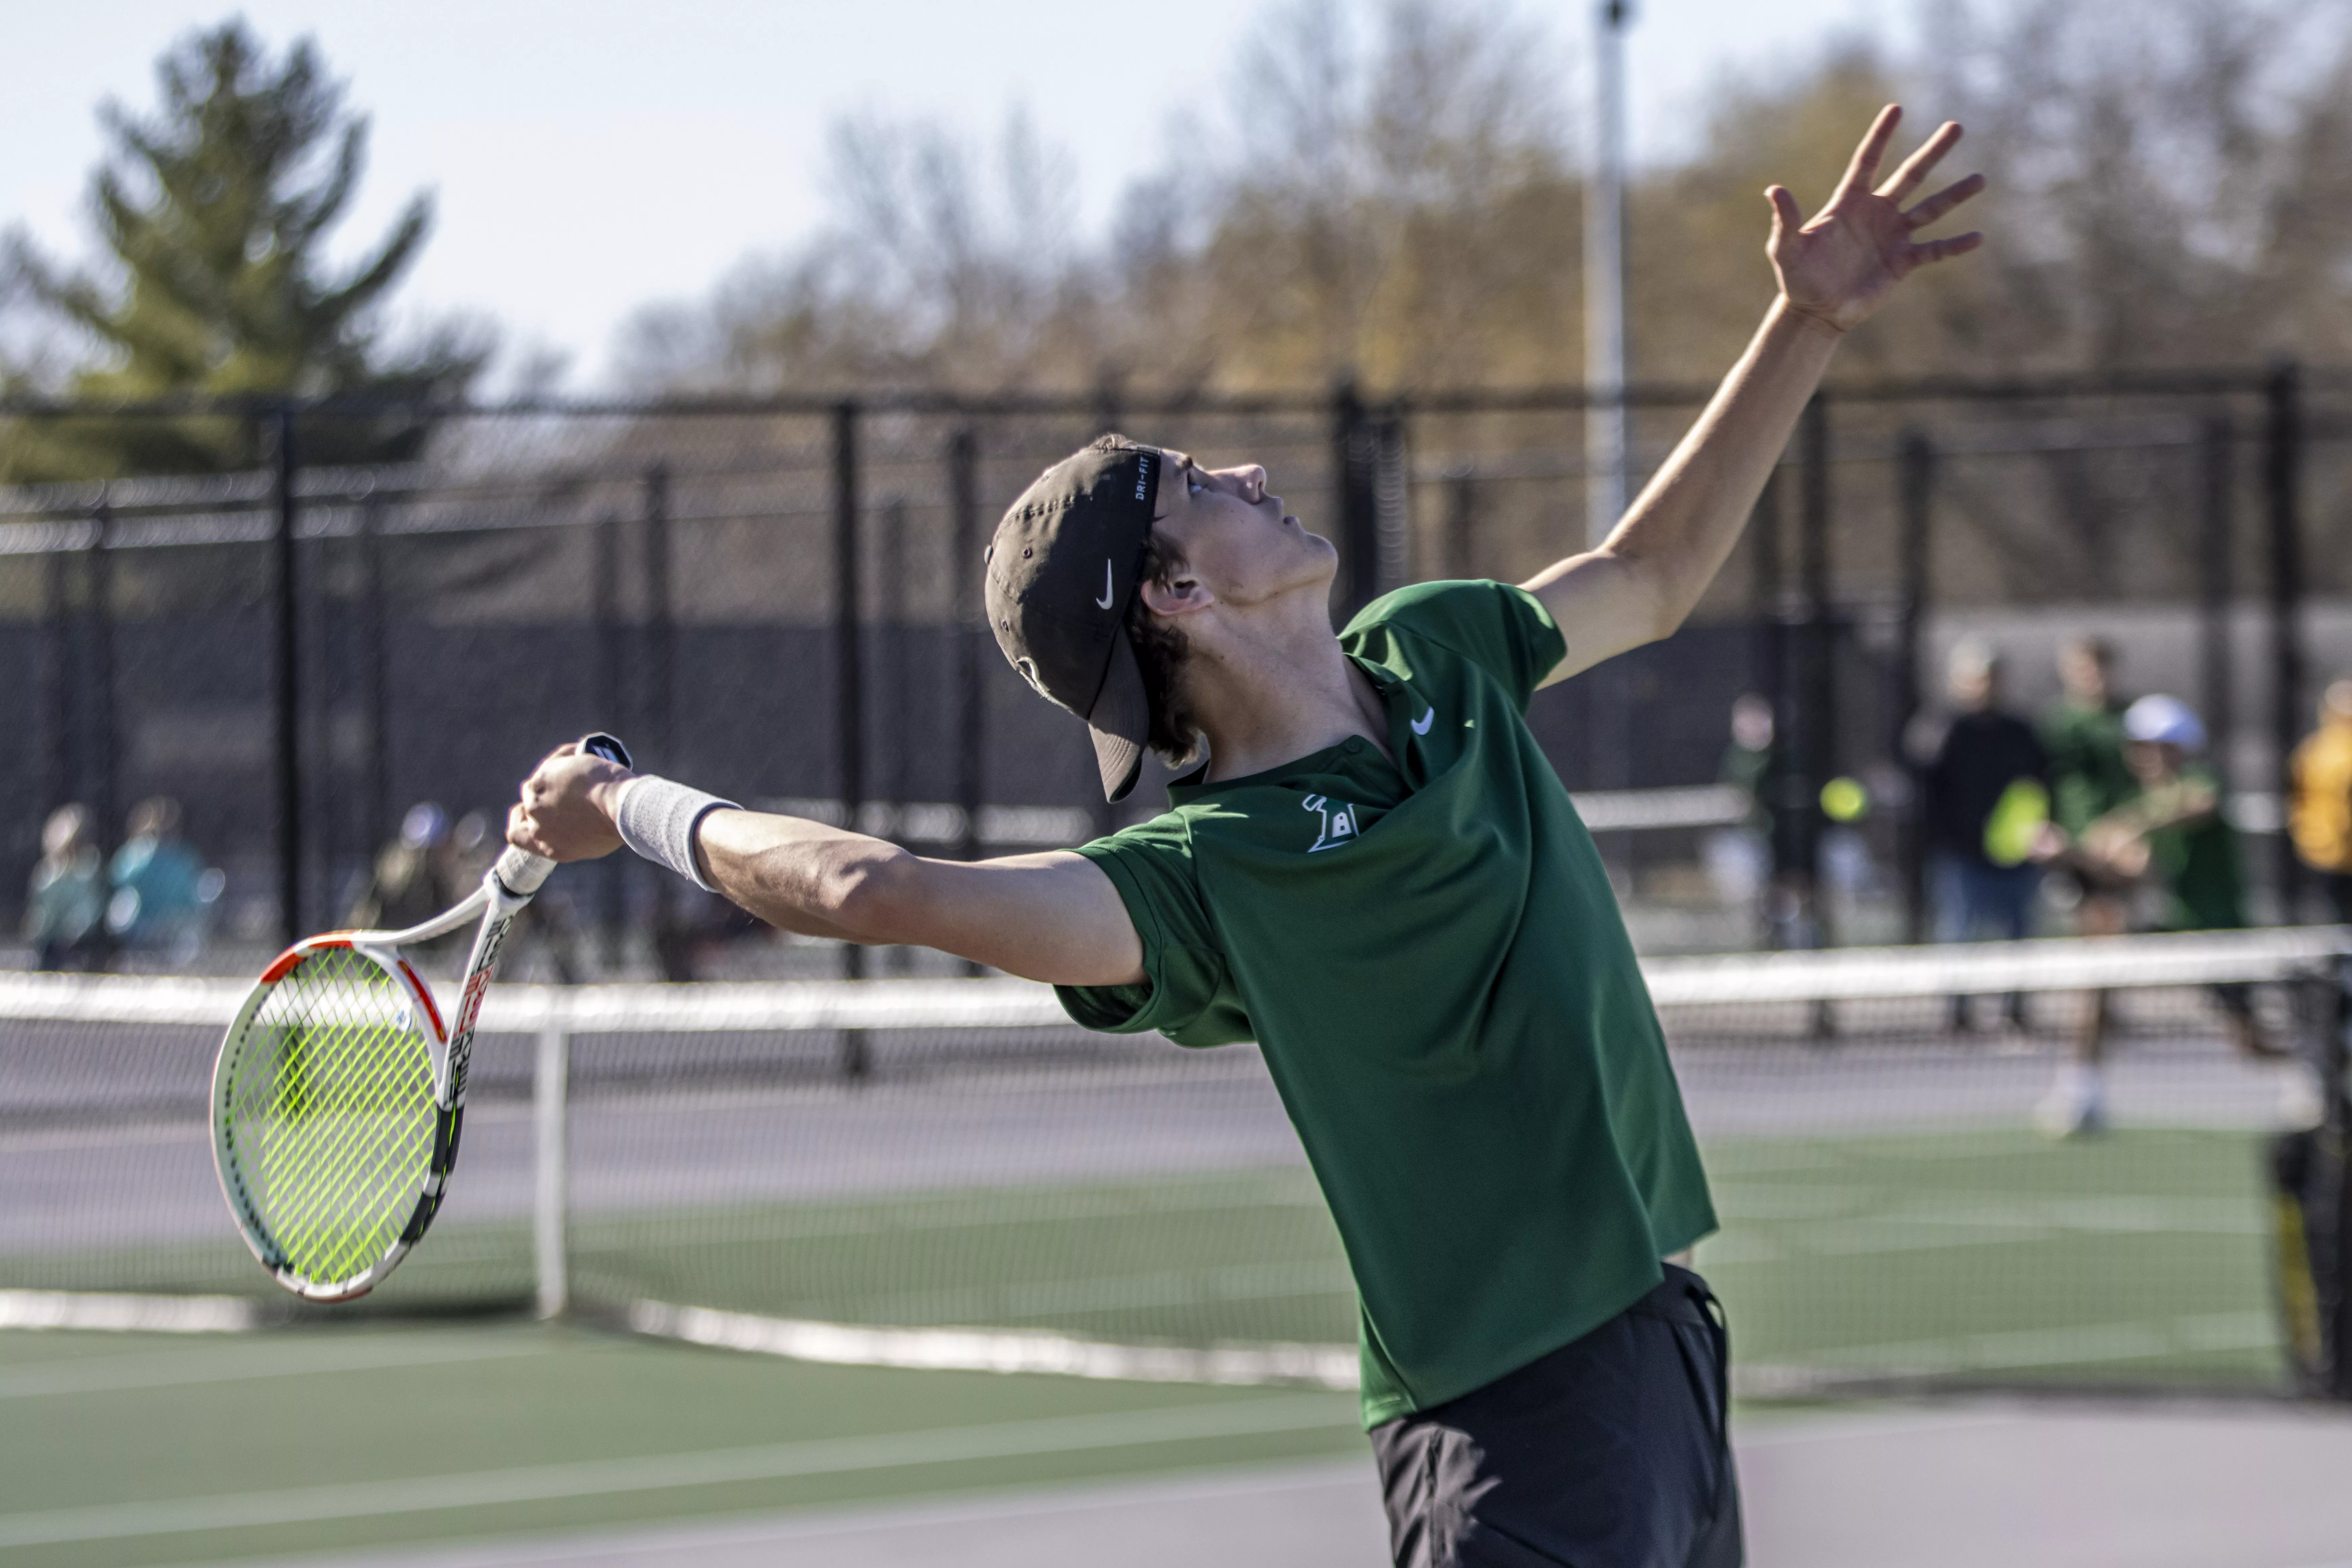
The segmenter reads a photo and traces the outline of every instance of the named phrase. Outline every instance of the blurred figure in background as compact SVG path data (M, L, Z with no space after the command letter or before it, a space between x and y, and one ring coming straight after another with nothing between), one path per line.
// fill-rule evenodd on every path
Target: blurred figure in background
M2335 920L2352 923L2352 679L2338 679L2328 686L2320 706L2318 729L2295 748L2291 760L2288 829L2297 856L2321 878Z
M370 881L348 915L348 923L355 929L394 931L420 923L453 905L470 885L461 880L456 862L448 819L443 806L429 801L413 805L404 816L399 837L378 854Z
M1962 942L1988 936L2014 940L2027 936L2042 869L2033 858L2041 828L2048 819L2047 757L2032 726L2000 707L2001 668L1997 654L1981 643L1965 640L1954 648L1948 666L1948 690L1955 710L1923 774L1922 813L1934 868L1937 941ZM1971 1024L1968 997L1953 999L1952 1026L1964 1030ZM2024 997L2014 993L2007 1000L2006 1017L2013 1026L2024 1024Z
M2056 661L2062 694L2042 714L2039 731L2050 760L2053 831L2040 852L2055 862L2061 899L2071 893L2076 935L2105 936L2123 933L2128 926L2131 882L2094 859L2067 852L2094 823L2135 797L2140 787L2126 761L2123 719L2126 704L2114 689L2115 649L2101 637L2081 637L2062 642ZM2111 994L2098 991L2088 997L2077 1054L2105 1034L2112 1002Z
M2113 691L2115 651L2104 639L2087 637L2067 640L2061 647L2056 660L2063 693L2042 714L2039 732L2050 763L2051 819L2067 844L2078 840L2093 822L2117 809L2139 793L2139 784L2126 761L2123 715L2126 705ZM2083 896L2076 908L2081 934L2113 934L2125 930L2127 915L2123 886L2074 868Z
M2226 819L2224 783L2204 758L2208 738L2201 721L2186 704L2169 696L2151 695L2136 700L2124 713L2126 757L2138 788L2134 797L2089 824L2073 845L2073 858L2115 883L2136 887L2149 916L2141 923L2158 931L2230 930L2245 927L2244 881L2238 834ZM2036 1118L2054 1136L2100 1131L2106 1121L2102 1062L2107 1032L2103 1010L2084 1035ZM2262 1035L2248 986L2234 984L2213 987L2231 1045L2248 1056L2271 1057L2284 1054Z
M224 882L222 872L205 868L197 853L177 836L182 816L178 802L169 797L155 795L134 805L126 823L126 838L110 865L111 891L106 919L109 933L129 950L163 952L179 964L193 960L201 942L205 920Z
M46 970L98 968L103 964L108 951L104 924L107 899L103 860L96 838L96 822L88 808L73 803L58 808L46 820L41 837L42 854L30 877L24 930L26 940L34 948L36 967Z
M1767 795L1774 771L1775 719L1769 700L1755 692L1738 697L1730 710L1730 738L1719 768L1718 782L1740 788L1749 800L1747 814L1738 826L1714 830L1702 840L1701 856L1718 897L1727 905L1752 906L1765 893L1772 875L1772 815Z
M533 954L543 956L557 984L572 984L582 979L582 939L568 889L562 885L545 889L518 915L509 931L503 970L516 979L524 978ZM450 827L448 860L457 898L473 889L491 868L506 844L486 812L470 809Z

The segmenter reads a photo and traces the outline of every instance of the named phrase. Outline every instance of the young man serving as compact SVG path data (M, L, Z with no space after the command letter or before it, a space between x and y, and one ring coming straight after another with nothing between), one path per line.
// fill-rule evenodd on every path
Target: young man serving
M787 930L865 942L927 944L1055 986L1073 1017L1097 1030L1157 1030L1185 1046L1258 1041L1342 1235L1360 1300L1362 1412L1381 1468L1399 1564L1719 1565L1740 1562L1738 1508L1725 1438L1725 1338L1703 1282L1672 1260L1715 1227L1705 1181L1656 1020L1600 859L1523 717L1532 691L1676 629L1719 567L1840 341L1919 266L1974 248L1979 237L1914 237L1981 187L1974 175L1906 207L1961 133L1949 123L1876 184L1900 112L1890 106L1865 136L1835 195L1810 222L1778 185L1768 251L1781 287L1762 327L1693 429L1601 547L1560 561L1526 584L1427 583L1379 599L1334 638L1326 609L1335 552L1286 511L1258 467L1204 470L1183 454L1108 437L1045 472L1008 511L989 551L985 599L999 644L1034 688L1087 720L1108 796L1129 790L1145 750L1206 763L1173 788L1167 814L1076 851L944 863L810 821L761 814L562 748L526 782L509 839L562 861L632 847Z

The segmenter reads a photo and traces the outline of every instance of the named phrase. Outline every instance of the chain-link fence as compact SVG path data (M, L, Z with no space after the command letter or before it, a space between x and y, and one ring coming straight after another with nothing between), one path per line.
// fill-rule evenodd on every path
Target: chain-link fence
M224 875L210 920L215 951L244 951L347 918L413 804L432 800L491 834L517 781L550 745L595 727L622 733L646 765L741 799L858 825L929 853L967 856L1075 842L1152 809L1160 774L1117 811L1101 804L1081 726L1036 700L1004 665L977 616L981 551L1004 505L1043 467L1111 426L1217 463L1260 461L1293 510L1341 548L1335 615L1408 580L1464 574L1522 580L1582 541L1582 394L1565 389L1370 401L1337 395L1146 402L938 397L405 410L432 427L423 461L379 468L306 468L341 420L382 420L384 411L268 404L109 411L13 405L5 416L101 431L110 422L241 417L261 458L249 471L0 489L0 694L18 742L0 763L0 901L18 911L47 816L68 802L89 808L99 853L113 853L133 802L168 795L184 807L180 835ZM1906 734L1938 700L1941 656L1966 633L2011 656L2014 707L2045 700L2055 644L2087 630L2118 645L2126 689L2175 691L2205 712L2249 832L2274 835L2281 765L2326 676L2352 668L2352 380L2284 370L2090 382L1851 387L1816 399L1737 552L1685 631L1539 696L1536 729L1598 827L1651 945L1728 945L1759 938L1768 878L1740 872L1738 836L1805 901L1803 940L1898 936L1918 929L1921 856ZM724 915L642 868L620 863L567 878L551 911L589 968L725 973ZM1778 731L1755 811L1720 788L1733 700L1751 691L1769 701ZM1665 388L1633 395L1636 485L1690 423L1701 395ZM2273 914L2296 892L2273 838L2252 853ZM1832 824L1821 786L1845 775L1866 787L1868 815Z

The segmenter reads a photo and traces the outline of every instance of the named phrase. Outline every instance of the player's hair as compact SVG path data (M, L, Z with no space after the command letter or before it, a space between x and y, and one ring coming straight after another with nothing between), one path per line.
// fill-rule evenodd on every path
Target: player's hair
M1140 669L1150 717L1146 746L1171 767L1181 767L1196 757L1202 738L1183 689L1183 668L1189 654L1189 640L1181 630L1151 613L1139 591L1131 600L1126 626ZM1139 579L1171 588L1188 563L1177 544L1155 530L1148 538Z
M2104 670L2112 671L2117 662L2118 651L2114 643L2105 637L2097 635L2084 634L2068 637L2060 646L2063 653L2078 655L2091 659Z

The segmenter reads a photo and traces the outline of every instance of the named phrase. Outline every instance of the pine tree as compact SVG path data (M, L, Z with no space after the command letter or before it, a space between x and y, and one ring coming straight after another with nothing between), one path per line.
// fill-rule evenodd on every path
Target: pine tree
M327 235L345 215L364 167L368 122L349 110L311 42L298 40L278 63L240 19L182 38L159 60L160 112L146 121L110 103L100 114L111 145L91 183L94 217L110 262L103 274L62 274L20 242L16 259L30 295L89 336L100 353L69 382L76 399L131 403L189 395L460 395L488 356L480 336L446 328L404 360L388 361L378 342L377 310L418 256L432 222L429 196L415 195L373 252L337 277L320 257ZM26 420L15 430L0 460L16 479L103 478L120 474L223 470L256 461L257 428L246 418ZM412 414L379 411L362 417L321 416L306 421L297 442L305 463L398 460L415 453L425 428Z

